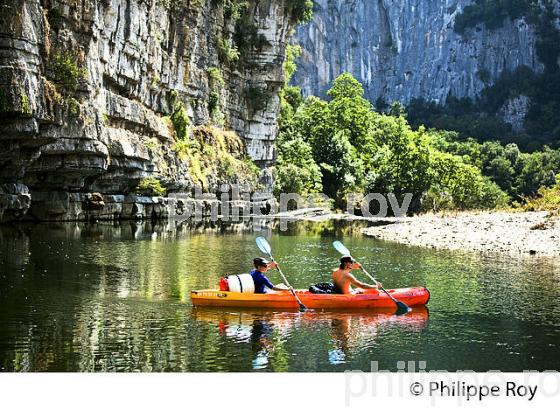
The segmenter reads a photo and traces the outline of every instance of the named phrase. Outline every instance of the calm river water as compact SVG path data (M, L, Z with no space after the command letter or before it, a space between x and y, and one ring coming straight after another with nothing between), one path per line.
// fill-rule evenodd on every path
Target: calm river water
M397 370L398 361L425 361L427 370L560 370L560 266L541 260L501 258L412 248L363 237L358 233L363 224L332 222L322 223L292 223L286 232L272 226L201 224L149 223L45 224L0 226L0 371L320 371L369 370L374 360L380 369ZM342 239L369 271L376 274L387 288L426 285L433 294L428 307L399 317L388 314L309 311L305 313L204 309L191 307L190 290L217 286L221 275L250 271L252 258L259 255L254 239L260 235L267 236L293 287L308 287L310 283L326 281L339 256L330 244L335 239ZM275 282L281 282L277 271L268 276Z

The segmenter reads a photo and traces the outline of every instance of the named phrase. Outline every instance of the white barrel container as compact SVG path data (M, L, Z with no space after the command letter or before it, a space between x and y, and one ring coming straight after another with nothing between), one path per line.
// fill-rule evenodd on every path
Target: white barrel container
M238 275L231 275L227 277L229 289L230 292L247 293L255 293L255 288L253 279L250 274L242 274Z

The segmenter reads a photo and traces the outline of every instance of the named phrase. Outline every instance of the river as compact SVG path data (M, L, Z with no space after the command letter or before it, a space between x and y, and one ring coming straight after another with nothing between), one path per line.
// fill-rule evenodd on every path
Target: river
M0 371L197 371L331 371L383 369L396 371L409 361L426 370L464 370L485 371L560 370L560 265L541 259L520 259L408 247L364 237L359 233L365 223L328 221L323 223L293 222L285 231L272 224L242 224L152 222L27 224L0 227ZM252 258L259 255L254 239L261 234L269 240L284 272L295 287L307 287L312 283L327 281L339 258L331 243L340 238L361 262L382 281L385 287L428 286L432 296L427 309L416 309L402 317L386 313L316 312L283 312L203 309L191 307L190 290L216 287L221 275L250 271ZM281 282L277 272L269 272L273 282Z

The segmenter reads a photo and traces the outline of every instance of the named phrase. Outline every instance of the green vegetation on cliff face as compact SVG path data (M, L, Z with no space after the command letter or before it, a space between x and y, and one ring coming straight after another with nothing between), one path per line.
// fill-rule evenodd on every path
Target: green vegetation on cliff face
M297 23L303 23L307 22L312 19L313 4L313 0L288 0L288 6L291 10L292 20Z
M79 66L76 61L78 57L68 52L53 52L50 59L49 69L51 73L54 82L59 85L67 92L75 92L80 82L85 80L88 71L84 68Z
M330 102L312 96L302 100L298 88L286 86L281 94L282 104L275 187L276 192L294 192L305 194L322 191L343 207L349 193L394 193L400 201L406 193L413 193L412 210L473 209L504 207L512 201L522 201L525 196L535 195L541 186L550 187L556 183L555 174L560 171L560 152L549 149L533 153L522 153L514 143L504 146L498 142L478 143L475 139L461 140L457 132L429 130L421 126L415 131L408 122L402 106L395 104L390 109L391 114L383 114L375 111L372 105L364 98L362 85L348 73L344 73L334 81L328 94ZM288 52L287 67L299 53L292 48Z
M444 106L418 98L411 101L408 107L408 117L414 128L422 124L426 126L457 131L462 138L473 137L480 141L497 140L507 143L514 142L524 149L532 151L540 149L545 145L560 147L560 96L560 68L558 64L560 53L560 32L556 26L557 17L551 1L545 0L539 4L535 1L509 0L479 0L467 7L456 17L454 30L468 39L469 34L468 30L481 23L489 30L500 28L505 20L523 18L535 28L537 39L535 47L538 58L544 65L544 72L536 73L524 65L512 72L504 71L499 78L485 88L476 100L460 99L449 96ZM501 111L507 102L516 98L526 98L528 102L520 129L514 129L504 121ZM477 73L482 82L490 82L489 72L482 70Z
M531 17L535 18L535 15L538 11L537 1L523 0L475 0L474 4L466 6L461 14L458 15L455 20L454 30L460 34L464 34L468 28L472 28L479 24L483 24L489 29L496 29L502 27L505 19L509 18L512 20L522 17Z
M248 184L253 187L257 187L260 170L247 156L244 142L234 132L221 129L211 126L200 126L189 129L185 138L181 139L175 128L176 141L173 149L181 161L185 161L188 166L189 174L195 184L201 187L203 191L208 192L213 184L219 181L223 182L227 181L238 184ZM218 187L213 186L214 190Z
M1 3L0 18L4 25L3 72L0 87L0 114L4 131L0 138L4 155L0 155L0 223L26 217L42 220L88 219L92 214L109 219L166 216L162 201L131 199L140 203L153 203L154 207L119 207L125 196L132 193L151 195L182 192L192 195L200 186L211 195L218 193L224 185L241 184L243 193L259 190L260 167L270 166L275 160L271 145L277 131L274 122L279 108L277 79L281 77L281 59L295 23L309 17L311 1L293 0L155 0L51 1L20 0ZM94 208L89 202L92 193L108 200L97 200Z
M146 177L141 180L135 192L139 195L162 196L166 194L166 189L161 185L160 181L153 177Z

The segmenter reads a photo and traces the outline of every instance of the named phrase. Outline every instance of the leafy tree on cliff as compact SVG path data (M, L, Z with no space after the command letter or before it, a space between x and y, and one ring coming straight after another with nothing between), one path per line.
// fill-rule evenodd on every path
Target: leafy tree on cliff
M313 11L313 0L288 0L287 4L290 10L293 21L297 23L304 23L310 21L312 17Z

